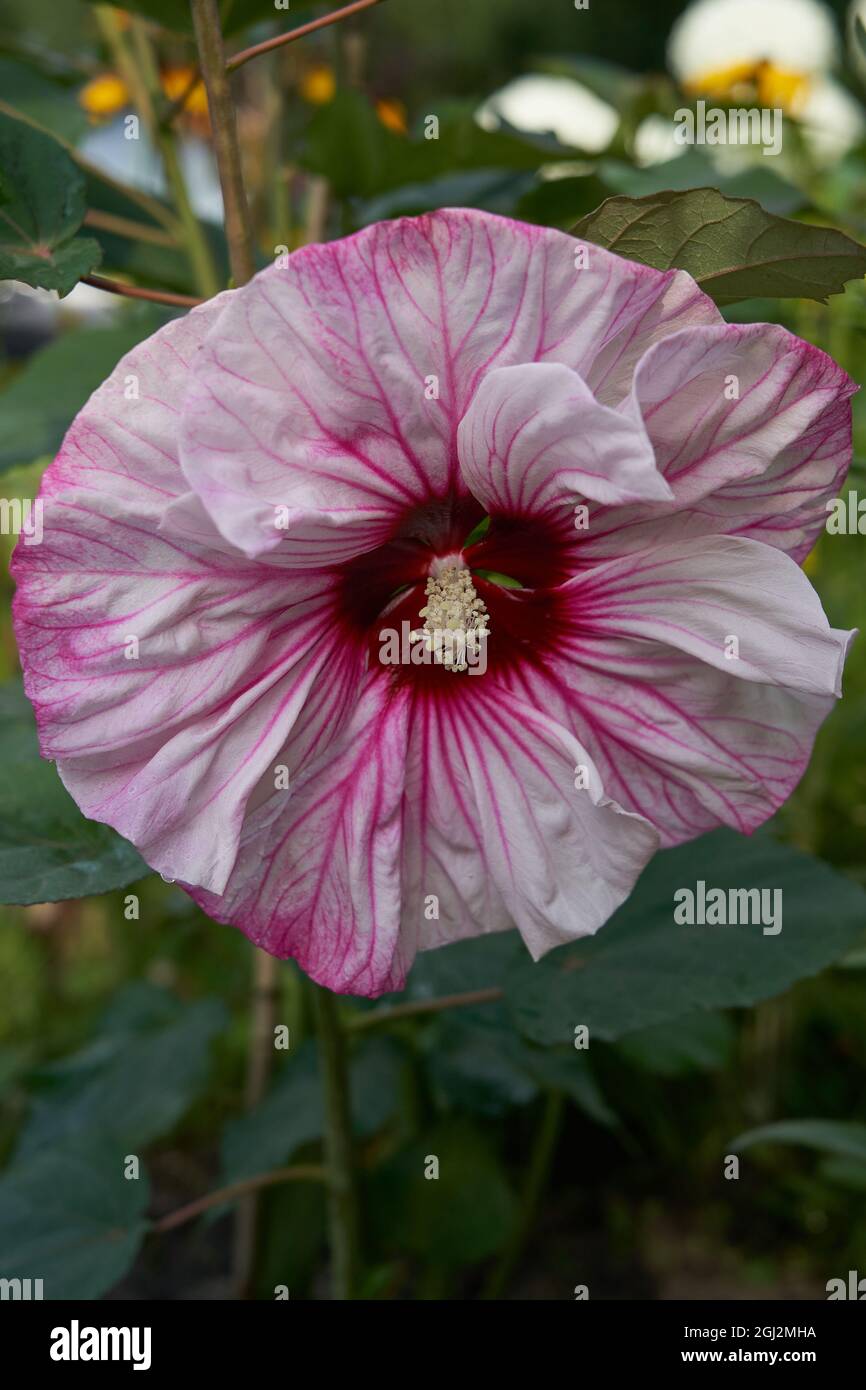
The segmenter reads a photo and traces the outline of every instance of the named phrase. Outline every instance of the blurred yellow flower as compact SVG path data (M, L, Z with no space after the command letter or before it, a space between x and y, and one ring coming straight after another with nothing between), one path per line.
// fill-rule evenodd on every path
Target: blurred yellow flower
M161 74L161 86L166 97L173 102L179 100L188 89L194 77L194 68L181 66L167 69ZM195 117L206 117L208 113L207 97L203 82L199 78L184 101L184 112Z
M332 69L324 65L319 65L308 70L301 80L300 91L302 98L309 103L317 105L326 104L332 100L336 91L336 81Z
M691 96L705 96L720 100L736 101L754 94L760 106L778 108L795 115L802 107L809 91L809 76L802 72L783 68L769 61L747 60L702 72L685 79L683 83L684 90Z
M130 92L124 80L116 73L105 73L93 79L84 86L78 96L79 103L94 121L109 119L133 104ZM187 91L194 76L194 69L188 66L167 68L161 75L161 86L167 100L175 102ZM207 117L207 98L203 83L199 79L184 102L184 114L200 121Z
M408 130L407 112L403 103L396 99L379 99L375 105L376 113L382 125L395 133L405 135Z
M107 73L90 80L80 92L78 97L79 103L93 120L109 118L125 108L129 103L129 94L125 82L115 74Z

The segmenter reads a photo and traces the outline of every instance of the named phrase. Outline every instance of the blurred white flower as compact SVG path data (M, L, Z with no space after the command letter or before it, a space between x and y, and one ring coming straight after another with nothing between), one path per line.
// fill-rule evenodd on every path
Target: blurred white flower
M671 118L657 113L645 116L636 129L633 142L633 155L636 163L643 167L664 163L685 153L686 147L675 139L675 125Z
M123 117L110 124L91 129L79 144L81 154L105 173L142 191L162 196L168 193L159 153L143 128L137 140L126 139ZM193 208L198 217L210 222L221 223L223 218L221 193L214 155L206 141L194 136L183 136L179 148L180 161Z
M820 0L695 0L673 25L668 44L668 62L673 73L685 86L710 93L736 83L738 77L751 78L760 64L776 69L780 77L789 76L795 83L812 73L824 73L835 65L840 51L833 14Z
M862 138L866 130L863 107L849 91L830 77L813 79L798 116L813 153L826 163L837 160Z
M552 134L563 144L591 153L599 153L607 149L619 125L619 116L615 108L580 83L569 77L553 75L529 74L514 80L488 98L476 112L476 120L485 130L494 131L505 123L523 132L535 134Z
M688 95L715 98L722 103L743 104L754 103L763 108L779 109L799 122L810 154L825 163L839 158L863 136L866 125L862 106L830 73L840 58L840 44L834 14L819 0L695 0L675 23L668 40L668 66ZM746 153L728 150L723 158L736 161L746 158ZM866 0L857 1L866 9Z

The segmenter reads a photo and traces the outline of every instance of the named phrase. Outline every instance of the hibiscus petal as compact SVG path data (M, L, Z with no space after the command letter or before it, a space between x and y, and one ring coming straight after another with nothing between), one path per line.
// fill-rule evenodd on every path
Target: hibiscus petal
M295 958L309 976L334 991L370 996L401 988L417 950L516 924L535 958L554 946L598 929L625 898L658 843L658 834L643 818L623 811L604 794L591 758L571 734L506 692L486 697L479 682L468 699L417 707L407 688L396 695L379 675L372 677L344 736L292 783L289 793L277 794L248 818L234 870L222 897L192 888L193 898L216 920L240 926L252 940L277 956ZM457 806L460 820L448 832L443 816ZM425 749L421 761L406 758L406 749ZM429 921L424 908L433 901L439 916ZM412 835L424 822L424 845Z
M417 942L417 950L425 950L460 939L506 930L515 924L487 867L474 789L461 756L456 756L451 717L435 698L419 699L413 709L406 758L403 849L404 937Z
M209 324L220 315L228 298L223 297L165 328L127 355L77 418L43 480L44 537L40 545L19 544L15 554L15 620L28 694L36 709L42 755L57 760L60 776L87 816L108 823L134 842L151 865L167 876L222 888L234 859L247 800L281 748L323 664L355 663L357 682L362 676L358 653L337 640L332 580L321 574L293 578L274 566L253 565L223 540L197 499L190 496L176 456L177 421L190 363Z
M642 816L629 813L605 794L597 768L588 752L569 730L503 688L484 687L483 676L469 698L450 711L449 767L463 766L474 796L483 856L500 896L535 960L556 945L591 933L604 924L631 891L640 872L659 845L657 830Z
M464 477L475 498L491 513L541 516L551 512L556 517L580 495L609 505L671 499L673 494L657 469L651 445L642 423L598 402L578 374L562 364L538 363L495 369L484 378L458 430L458 448Z
M816 595L795 563L777 550L749 540L715 538L648 551L597 568L562 586L556 597L565 607L560 647L532 672L525 668L512 679L513 687L569 726L588 747L610 794L660 827L665 843L679 843L723 823L750 833L779 807L798 783L808 761L815 735L838 695L843 658L851 635L830 629Z
M456 430L480 381L492 369L524 362L560 362L577 370L606 403L619 401L629 388L634 363L653 341L686 323L719 322L719 313L686 275L635 265L553 229L532 227L471 210L449 210L378 224L330 245L304 247L238 290L198 358L184 413L181 453L185 473L224 535L250 556L279 550L285 563L302 566L348 558L382 542L411 508L463 488L457 460Z
M636 365L632 395L623 408L630 418L643 420L660 469L673 489L674 501L660 508L635 507L616 514L592 507L589 527L574 549L581 565L681 536L726 533L755 538L801 559L808 553L826 520L826 500L837 492L851 460L851 397L857 386L828 356L776 325L754 324L687 328L652 346Z
M221 897L193 888L192 896L213 919L239 926L254 942L281 958L293 957L311 978L333 991L368 996L401 988L414 953L414 944L400 939L401 897L400 859L403 786L409 700L406 696L389 699L389 684L379 675L370 678L344 734L282 791L277 791L247 818L235 866Z

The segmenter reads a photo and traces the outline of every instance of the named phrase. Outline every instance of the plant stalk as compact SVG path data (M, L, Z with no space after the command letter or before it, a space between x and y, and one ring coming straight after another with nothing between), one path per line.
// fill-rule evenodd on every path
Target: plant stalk
M325 1104L325 1154L328 1177L330 1240L333 1265L333 1297L344 1302L356 1296L359 1261L359 1225L353 1157L349 1083L345 1036L340 1023L335 996L325 988L317 988L315 993L317 1027Z
M203 228L194 211L181 165L177 140L173 129L159 118L163 99L157 61L143 21L133 16L131 23L132 42L142 81L149 100L150 133L158 148L198 290L205 299L215 296L221 287L210 246Z
M233 282L238 287L252 278L255 269L250 219L243 179L235 113L228 77L217 0L190 0L200 65L206 88L211 125L223 198L225 227Z
M564 1113L564 1099L562 1093L551 1091L546 1097L542 1116L535 1138L517 1222L500 1258L487 1281L481 1294L482 1300L497 1300L504 1293L531 1233L540 1200L549 1176Z

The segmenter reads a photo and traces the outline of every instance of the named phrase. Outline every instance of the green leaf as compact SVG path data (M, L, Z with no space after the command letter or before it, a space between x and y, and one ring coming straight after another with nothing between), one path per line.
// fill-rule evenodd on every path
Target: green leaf
M253 1109L230 1122L224 1131L222 1145L222 1180L226 1185L282 1165L303 1145L319 1139L324 1131L324 1105L316 1045L309 1040L283 1065L265 1099ZM396 1112L400 1101L400 1078L404 1064L402 1050L391 1038L366 1039L351 1057L351 1088L353 1128L360 1137L368 1137L384 1127Z
M527 1047L525 1053L527 1067L540 1083L546 1087L563 1092L580 1109L597 1123L608 1128L617 1128L620 1122L618 1117L608 1103L597 1080L586 1051L572 1048L539 1049Z
M69 331L31 357L0 394L0 472L56 452L70 423L92 393L107 378L122 356L156 329L165 318L157 314L134 315L121 326L106 329L88 328Z
M536 180L520 199L515 210L517 218L542 225L566 228L571 226L575 219L591 211L610 191L601 180L592 173L553 179Z
M146 1175L133 1180L123 1177L123 1154L116 1146L101 1144L92 1137L80 1136L60 1149L49 1148L7 1169L0 1180L0 1246L4 1278L42 1278L45 1299L98 1299L119 1281L136 1256L148 1225L144 1216L150 1190Z
M783 1121L767 1124L745 1132L729 1143L731 1150L738 1151L760 1144L767 1143L801 1146L840 1158L853 1159L866 1163L866 1124L854 1122L813 1119Z
M431 210L449 207L468 206L505 215L514 214L522 198L537 182L532 172L495 169L457 171L427 182L407 184L369 200L363 206L357 219L363 225L397 216L415 216Z
M381 1169L376 1178L380 1193L388 1200L390 1239L397 1231L401 1255L408 1251L427 1263L453 1267L482 1260L500 1250L511 1233L517 1214L517 1202L499 1163L482 1134L463 1119L452 1119L427 1133ZM438 1158L439 1176L435 1180L424 1175L430 1157Z
M125 1151L135 1151L172 1130L204 1088L209 1077L211 1043L228 1022L224 1008L218 1000L207 999L188 1005L175 1005L175 1019L167 1026L124 1032L109 1024L109 1031L72 1058L64 1059L65 1070L44 1093L38 1093L16 1151L20 1161L48 1146L53 1150L64 1148L79 1134L93 1134Z
M722 1069L729 1062L735 1039L735 1029L730 1019L722 1013L700 1013L685 1016L620 1038L617 1048L627 1059L644 1070L666 1077L682 1076L697 1072Z
M420 954L413 965L403 994L391 997L396 1001L407 999L425 999L499 986L504 982L508 969L515 963L525 958L525 949L517 931L506 931L460 941Z
M54 767L39 757L33 714L18 681L0 686L0 903L27 904L72 899L110 891L126 886L151 872L135 849L110 828L85 819L64 788Z
M462 1111L491 1116L501 1115L511 1107L526 1104L538 1094L538 1083L526 1064L527 1047L506 1018L498 1029L484 1026L483 1020L477 1025L456 1011L453 1017L441 1020L426 1042L426 1065L434 1090L444 1103Z
M317 110L309 124L303 162L308 169L327 176L337 197L377 198L377 203L362 209L364 220L372 220L371 207L381 215L393 215L384 209L419 210L419 201L430 200L439 207L448 181L471 171L483 176L486 197L491 199L490 178L503 182L509 173L534 171L552 155L546 143L508 132L486 132L478 126L470 112L459 109L441 115L436 139L402 137L384 127L364 94L348 88ZM510 186L515 200L530 185L514 181ZM400 189L402 200L378 201L386 192ZM479 186L464 179L464 197Z
M638 198L612 197L574 226L572 234L659 270L675 267L688 271L703 290L722 305L753 297L803 297L825 302L828 295L842 291L846 281L866 275L866 249L835 229L809 225L773 215L751 199L727 197L713 188L667 191Z
M588 1025L591 1037L615 1041L627 1033L701 1010L750 1005L782 992L797 980L815 973L845 953L863 934L866 923L866 895L859 886L824 863L763 835L747 838L722 829L676 849L661 851L645 870L628 901L596 935L554 950L535 965L526 955L513 966L506 977L506 998L518 1026L533 1040L547 1045L572 1041L576 1025ZM761 925L679 925L674 921L675 891L694 887L699 879L709 887L783 889L783 925L779 935L764 935Z
M24 63L0 57L0 92L5 103L33 121L56 133L67 142L76 142L89 126L87 116L67 82L45 76Z
M57 141L22 122L0 115L0 173L13 191L11 198L0 206L0 279L17 279L37 287L68 293L81 277L100 264L101 251L95 240L76 236L85 214L84 181L81 173Z
M766 211L786 216L803 208L808 200L802 191L772 170L761 165L747 168L735 174L720 177L708 155L692 146L682 154L658 164L640 168L616 159L602 159L597 166L597 174L611 192L633 198L665 192L704 188L710 183L728 197L755 199Z

